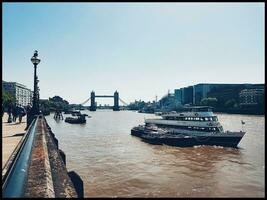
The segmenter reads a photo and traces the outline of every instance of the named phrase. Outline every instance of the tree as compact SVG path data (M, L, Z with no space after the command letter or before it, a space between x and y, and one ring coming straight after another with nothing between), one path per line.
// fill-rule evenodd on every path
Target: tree
M69 102L65 100L59 96L55 96L51 98L48 99L50 100L40 100L40 104L41 104L42 111L53 110L67 110L69 107Z
M2 95L2 102L4 109L6 109L11 106L14 106L16 102L16 99L14 95L10 93L3 90Z
M232 98L232 99L227 100L224 105L226 108L234 108L236 104L236 100Z
M213 98L209 97L210 98L203 98L200 103L200 105L206 106L210 106L215 107L217 106L218 102L217 98Z

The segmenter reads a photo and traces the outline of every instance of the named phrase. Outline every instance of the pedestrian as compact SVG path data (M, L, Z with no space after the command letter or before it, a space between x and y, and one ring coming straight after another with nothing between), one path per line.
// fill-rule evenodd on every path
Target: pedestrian
M30 103L29 103L26 108L26 112L27 114L30 113L31 109L31 107Z
M7 111L8 115L8 121L6 122L11 123L12 121L12 116L11 118L12 111L12 107L9 103Z
M13 106L12 110L13 122L16 122L16 120L18 116L17 110L17 106L15 106L17 105Z
M20 106L19 106L17 110L18 110L19 122L20 124L22 120L22 117L26 115L26 111L24 107Z

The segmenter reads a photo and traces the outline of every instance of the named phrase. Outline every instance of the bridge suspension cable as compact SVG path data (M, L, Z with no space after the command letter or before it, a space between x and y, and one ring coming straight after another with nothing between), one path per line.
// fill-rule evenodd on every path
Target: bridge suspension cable
M121 102L126 106L128 106L128 104L120 98L119 97L120 102Z
M89 98L82 103L80 104L82 105L86 104L91 98L92 97Z
M125 106L128 106L128 104L120 98L119 97L119 101ZM91 97L89 98L79 105L84 105L85 104L89 101L90 101Z

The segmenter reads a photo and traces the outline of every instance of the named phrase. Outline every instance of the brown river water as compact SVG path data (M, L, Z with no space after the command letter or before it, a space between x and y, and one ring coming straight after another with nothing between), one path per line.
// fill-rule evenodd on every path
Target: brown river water
M265 116L234 115L226 114L217 114L218 118L225 130L239 131L242 129L241 120L245 121L243 128L246 132L237 148L226 148L215 146L196 146L191 148L172 147L164 145L153 145L142 142L139 138L130 135L131 128L144 122L144 118L156 117L152 114L143 114L131 111L123 111L115 112L111 110L99 110L95 112L81 111L93 117L87 119L87 123L83 125L77 124L69 124L63 121L56 122L53 118L53 114L45 117L59 141L59 148L65 152L68 171L75 170L83 179L85 197L265 197Z

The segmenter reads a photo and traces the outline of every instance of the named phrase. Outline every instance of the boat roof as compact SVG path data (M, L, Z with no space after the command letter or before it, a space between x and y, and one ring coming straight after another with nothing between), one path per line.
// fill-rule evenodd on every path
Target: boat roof
M197 112L200 115L198 116L205 117L214 116L213 111L212 113L212 108L214 107L208 106L187 106L189 107L184 107L183 110L179 111L175 113L171 113L163 114L162 117L164 118L166 116L185 116L189 117L191 116L195 116Z

